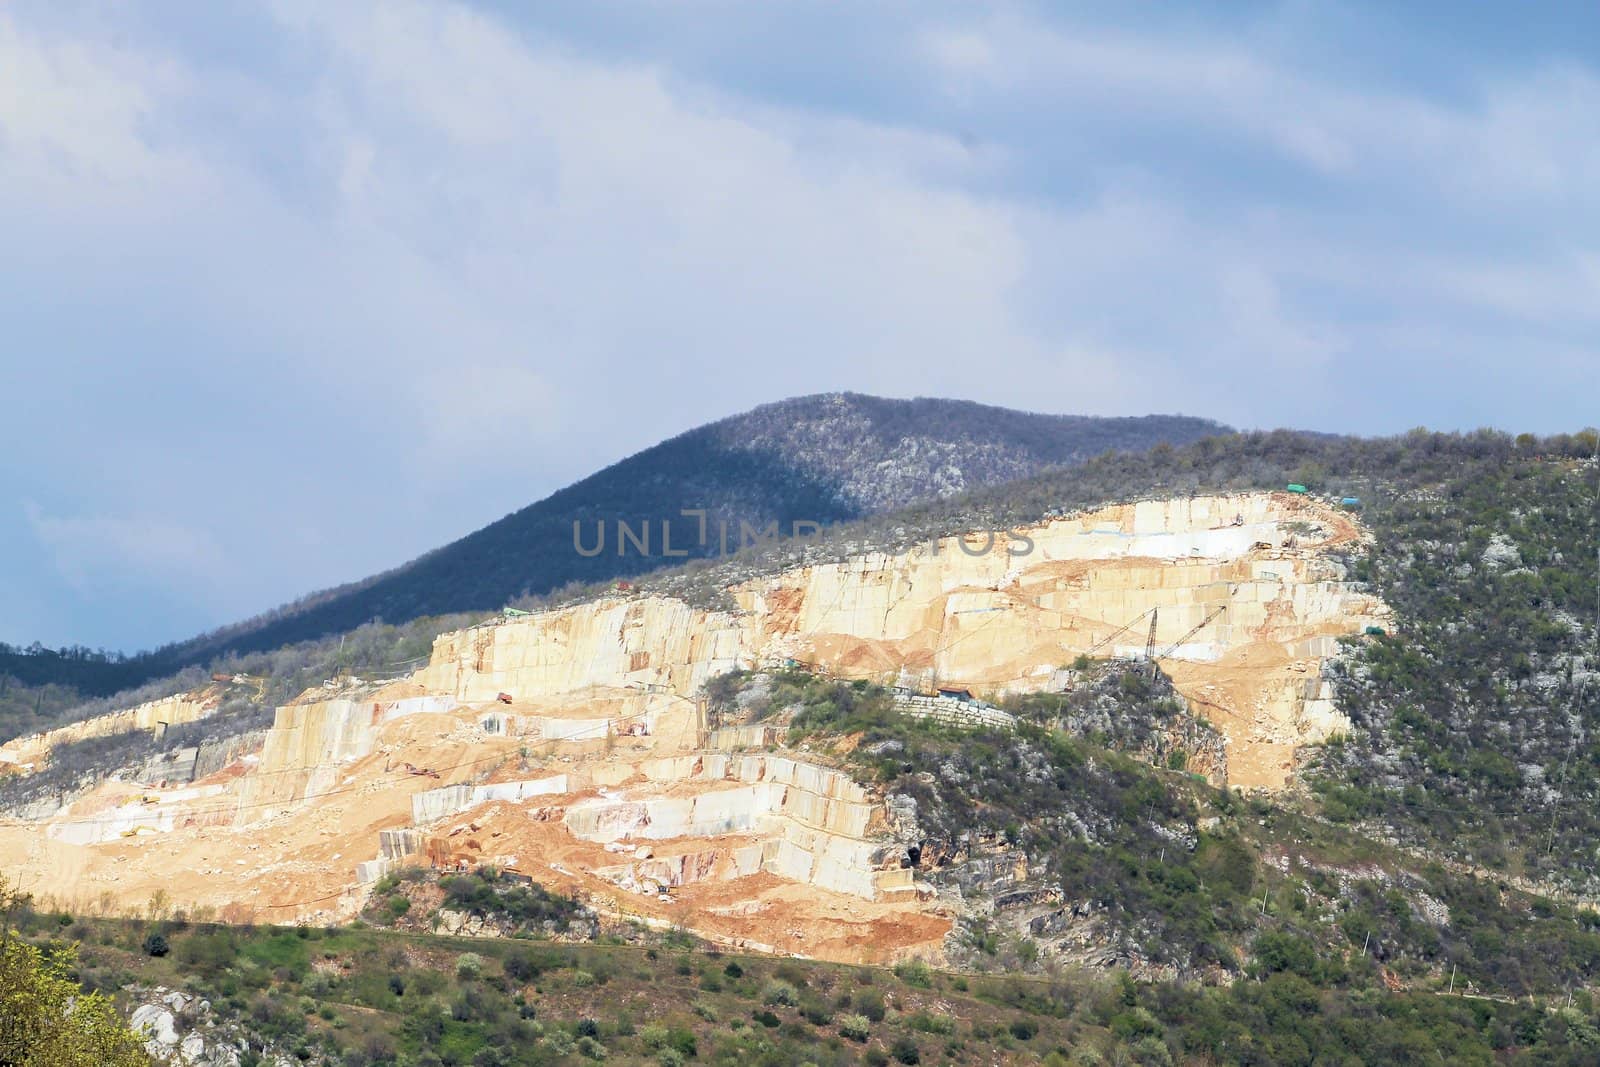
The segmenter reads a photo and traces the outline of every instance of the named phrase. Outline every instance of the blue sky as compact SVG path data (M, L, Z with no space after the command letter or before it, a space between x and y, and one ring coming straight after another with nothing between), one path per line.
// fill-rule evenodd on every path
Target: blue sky
M1600 7L1573 5L1339 4L955 4L270 2L146 5L12 0L0 16L0 640L147 648L408 559L681 429L779 397L828 390L962 397L1037 410L1107 414L1183 411L1237 424L1372 433L1429 427L1559 431L1600 423Z

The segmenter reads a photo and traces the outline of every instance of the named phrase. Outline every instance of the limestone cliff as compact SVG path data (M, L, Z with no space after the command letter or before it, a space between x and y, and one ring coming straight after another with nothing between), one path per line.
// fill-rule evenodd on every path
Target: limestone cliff
M1319 663L1336 651L1336 638L1387 618L1387 606L1350 586L1327 552L1362 536L1352 515L1292 494L1244 494L1119 505L1013 532L951 538L899 555L876 553L751 581L733 589L739 612L706 612L660 597L611 598L438 638L428 667L415 677L424 688L471 702L510 692L518 701L539 701L591 690L659 689L690 699L708 677L736 668L793 658L840 675L924 688L951 686L992 693L1043 688L1078 653L1141 656L1150 639L1182 694L1229 737L1232 780L1246 787L1277 788L1285 782L1296 745L1321 740L1345 725L1318 682Z
M698 693L707 680L734 669L797 661L826 672L930 691L936 686L988 695L1066 686L1077 655L1143 657L1148 643L1179 692L1227 738L1226 771L1236 785L1276 789L1288 779L1295 748L1343 726L1319 671L1340 637L1387 618L1386 606L1348 583L1329 553L1364 536L1352 515L1293 494L1246 494L1117 505L1000 535L970 534L896 554L874 553L757 578L730 589L737 611L706 611L663 596L616 596L440 636L424 668L383 688L317 689L279 710L261 750L178 791L110 782L45 821L0 826L0 848L45 878L137 908L158 888L187 905L273 920L351 915L370 882L398 863L497 864L587 899L604 915L688 926L725 943L848 960L937 950L952 921L914 876L899 826L881 799L840 771L780 747L781 735L762 725L708 732ZM199 702L122 712L115 728L132 729L206 713ZM173 869L194 873L175 887Z
M192 722L211 714L217 708L217 693L206 690L177 695L144 703L132 708L96 717L44 732L17 738L0 746L0 769L11 769L25 773L34 769L48 759L51 752L58 746L89 739L139 731L156 731L168 726Z

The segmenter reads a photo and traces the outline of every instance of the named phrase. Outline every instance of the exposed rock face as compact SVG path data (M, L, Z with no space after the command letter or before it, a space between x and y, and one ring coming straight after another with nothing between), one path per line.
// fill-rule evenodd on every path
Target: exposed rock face
M513 693L521 700L562 695L599 687L660 686L686 696L694 694L705 681L749 662L750 640L747 627L728 613L700 611L680 601L658 598L625 599L613 597L554 612L444 635L437 639L430 663L414 679L431 692L448 693L463 701L491 701L501 692Z
M212 713L217 707L215 694L200 692L183 694L145 703L133 708L104 715L48 731L14 739L0 746L0 769L9 768L24 772L31 771L48 759L49 755L57 746L93 738L140 731L153 731L167 726L196 721Z
M760 725L708 732L698 694L705 681L730 670L797 659L845 677L987 695L1064 686L1079 653L1143 657L1148 641L1179 693L1229 741L1200 768L1251 788L1283 785L1296 747L1344 726L1319 669L1341 636L1388 617L1385 605L1348 585L1325 551L1362 536L1351 515L1291 494L1253 494L1119 505L1001 535L948 539L903 555L871 554L752 580L731 589L738 611L705 611L665 597L614 597L440 636L426 668L378 690L331 694L320 689L281 709L261 751L179 792L109 784L38 826L0 826L0 851L50 879L139 908L180 869L196 872L173 902L278 921L349 916L369 883L399 863L494 864L591 901L599 913L688 926L722 943L850 960L880 959L939 945L951 923L931 886L917 886L905 843L917 840L915 804L883 801L843 774L781 749L778 734ZM1000 893L1027 874L1003 863L973 872L986 893Z
M1294 748L1346 727L1317 677L1321 659L1336 653L1336 638L1389 615L1380 600L1352 589L1325 551L1361 536L1353 518L1329 506L1288 494L1245 494L1120 505L1014 532L948 539L903 555L876 553L751 581L733 590L741 612L707 612L662 597L611 598L438 638L431 662L415 679L431 692L449 692L462 700L489 700L502 691L533 701L597 687L659 688L689 698L706 679L736 667L793 658L845 675L926 688L938 684L996 693L1048 686L1057 668L1081 652L1141 656L1151 642L1183 695L1230 739L1232 780L1245 787L1278 788L1287 778Z
M210 1003L184 992L157 987L151 990L136 990L137 1003L130 1013L130 1028L145 1040L145 1051L156 1063L172 1067L237 1067L241 1062L240 1052L245 1046L230 1029L219 1024L212 1012ZM285 1054L270 1054L257 1061L275 1067L289 1067L298 1062Z
M639 769L652 783L706 783L715 787L689 797L653 797L645 800L601 799L567 807L563 820L575 837L604 843L629 838L656 840L752 835L758 838L732 855L730 868L712 851L699 851L668 859L652 857L650 862L607 874L615 880L643 884L646 879L669 886L765 871L785 879L874 900L913 890L910 872L897 866L898 844L882 835L869 836L869 830L882 819L881 808L860 785L841 772L782 756L734 756L711 753L648 761Z

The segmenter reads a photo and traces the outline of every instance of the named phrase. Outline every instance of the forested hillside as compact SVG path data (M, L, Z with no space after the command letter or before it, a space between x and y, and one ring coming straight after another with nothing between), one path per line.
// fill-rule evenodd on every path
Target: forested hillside
M395 570L311 595L271 612L184 642L126 659L89 653L0 649L0 673L10 673L26 684L64 683L85 696L103 695L227 655L267 650L348 630L378 618L392 624L450 612L493 610L515 598L659 570L688 558L713 556L737 549L742 530L773 530L786 537L800 524L828 525L1007 482L1048 468L1079 463L1108 452L1185 444L1228 429L1210 420L1180 416L1112 418L1036 414L943 399L893 400L855 394L829 394L785 400L697 428L643 451ZM617 522L636 532L651 528L643 543L621 546ZM575 523L589 549L603 526L607 540L591 555L575 548ZM671 556L662 540L662 521L674 523ZM700 521L681 512L702 509L708 537L700 537Z

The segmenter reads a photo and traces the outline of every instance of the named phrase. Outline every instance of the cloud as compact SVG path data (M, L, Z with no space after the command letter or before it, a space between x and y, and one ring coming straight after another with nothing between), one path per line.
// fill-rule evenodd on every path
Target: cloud
M233 571L224 553L205 530L187 526L167 516L113 516L61 517L47 514L35 501L24 501L22 508L28 525L42 547L47 550L60 574L79 592L91 591L95 584L105 582L143 587L178 586L193 590L227 579Z
M214 586L196 609L151 623L134 593L83 609L117 644L146 645L405 560L688 426L785 395L844 388L897 395L950 395L1037 409L1121 414L1177 409L1245 424L1381 431L1428 423L1568 429L1596 396L1582 356L1592 335L1600 245L1600 91L1592 66L1539 59L1463 71L1451 95L1391 79L1378 85L1305 60L1317 43L1279 11L1238 26L1109 21L1004 7L918 17L877 11L856 21L839 69L816 68L817 40L760 38L764 52L733 56L763 19L733 7L712 25L595 43L548 11L496 13L442 0L330 4L243 1L228 19L28 3L0 9L0 230L15 253L0 264L1 393L34 397L0 422L0 491L51 505L0 517L0 539L38 541L82 591L121 566L158 580L187 552ZM1423 390L1450 361L1523 370L1512 389L1473 372ZM805 56L805 79L752 75L787 48ZM24 574L35 603L68 579Z

